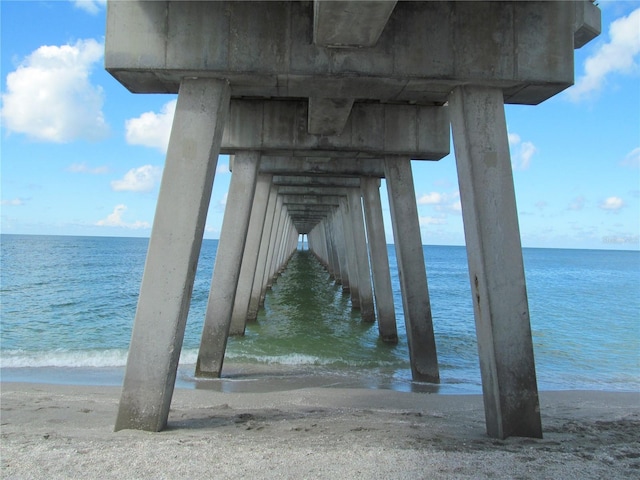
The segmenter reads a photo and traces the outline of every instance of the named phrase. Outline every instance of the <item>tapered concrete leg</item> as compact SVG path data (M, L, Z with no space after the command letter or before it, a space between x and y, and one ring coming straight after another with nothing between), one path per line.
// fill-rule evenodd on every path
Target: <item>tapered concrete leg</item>
M338 211L344 232L344 244L346 251L346 261L350 275L350 288L349 292L353 309L360 309L360 282L356 254L356 246L354 238L354 228L348 198L341 199L341 205Z
M219 80L183 80L180 87L176 109L140 292L120 403L115 428L160 431L166 426L191 296L223 131L229 106L230 89L227 83Z
M439 382L439 372L425 267L410 160L406 158L388 157L385 160L385 171L395 243L407 336L413 379L435 383Z
M329 237L330 255L331 255L330 260L331 268L334 279L337 284L341 284L341 271L338 250L337 227L335 222L339 219L337 211L327 223Z
M342 289L344 293L350 292L350 273L347 258L348 253L345 239L344 216L344 212L337 210L335 216L334 227L334 231L336 235L336 247L340 269L340 280L342 285Z
M354 245L355 249L353 253L355 260L358 278L358 284L360 300L360 310L362 321L370 323L375 322L375 315L371 282L370 268L364 223L360 189L358 188L353 188L348 191L348 199L350 214L350 219L352 223Z
M246 239L259 164L259 154L254 152L242 152L236 154L216 257L199 352L196 367L196 376L215 378L220 376L231 322L231 318Z
M373 283L377 310L379 334L383 341L390 343L397 343L398 339L393 296L384 226L379 188L379 178L362 177L360 182L364 201L367 237L369 245L369 250L373 275Z
M266 294L266 290L271 287L274 273L274 266L277 261L274 257L276 257L278 252L278 243L285 215L284 206L281 199L279 197L276 207L276 215L277 219L272 229L272 234L270 242L270 249L267 261L267 266L265 272L264 286L261 295L261 302L263 302Z
M270 247L269 243L274 221L274 216L277 198L277 186L272 185L270 189L269 198L266 212L259 253L252 289L247 315L247 320L250 321L256 320L260 304L260 297L264 283L265 272L268 254Z
M541 438L542 432L532 340L519 230L502 92L498 89L466 87L454 90L449 100L462 207L482 378L487 432L492 437L503 438L513 435Z
M259 174L257 181L249 225L249 229L242 259L242 263L234 305L229 335L243 335L245 330L251 294L258 260L259 252L272 178L271 174Z

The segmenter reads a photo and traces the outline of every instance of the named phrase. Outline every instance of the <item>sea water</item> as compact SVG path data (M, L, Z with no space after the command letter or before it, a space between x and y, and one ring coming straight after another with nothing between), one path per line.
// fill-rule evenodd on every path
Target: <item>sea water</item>
M473 311L465 248L453 246L424 246L424 251L441 378L439 388L412 383L394 247L388 246L399 339L397 346L379 341L377 325L362 322L357 310L352 310L350 298L308 251L298 252L268 294L256 322L248 324L245 336L229 338L222 377L233 380L275 377L292 386L298 380L325 385L328 379L339 385L462 393L481 393ZM121 385L149 239L127 238L1 235L0 371L3 381L24 381ZM589 389L616 391L640 391L640 251L523 249L538 382L540 390ZM218 241L203 241L181 356L178 387L199 386L193 375Z

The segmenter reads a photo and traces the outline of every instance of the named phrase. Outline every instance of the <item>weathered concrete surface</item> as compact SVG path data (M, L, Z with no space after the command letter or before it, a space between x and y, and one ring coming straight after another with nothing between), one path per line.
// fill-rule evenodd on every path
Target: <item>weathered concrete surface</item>
M353 105L353 100L349 99L332 99L311 97L308 103L308 132L312 134L327 135L338 135L342 133L346 124Z
M265 285L264 280L268 254L270 247L271 233L275 219L276 206L277 200L277 186L272 184L270 190L261 240L258 259L253 282L252 290L247 313L247 321L252 321L256 319L259 309L262 290Z
M245 245L235 298L229 333L231 335L243 335L245 331L254 279L257 268L259 253L262 237L271 186L272 176L268 174L259 174L257 180L249 224L249 228Z
M217 162L224 124L228 109L230 89L227 83L219 80L205 79L201 80L185 80L180 89L144 271L115 429L135 429L159 431L166 426L184 332Z
M384 154L407 156L414 159L437 160L447 155L450 147L449 117L447 107L355 103L341 134L331 136L308 133L308 102L302 101L232 100L228 123L223 138L221 153L233 154L237 151L254 150L260 151L264 156L297 156L359 158L380 158Z
M388 343L397 343L398 339L393 294L389 266L387 247L379 188L379 178L363 177L361 181L367 234L373 279L379 333L382 340Z
M361 193L359 188L353 188L348 191L347 199L350 214L349 218L352 228L354 248L350 253L355 257L355 261L359 284L359 305L362 321L372 323L375 321L375 314L371 281L370 267L363 215L363 210L361 200Z
M535 437L542 435L533 349L511 162L501 90L478 87L461 87L453 91L450 100L455 150L474 309L488 434L494 437L503 438L513 435Z
M249 151L264 157L262 172L277 175L388 177L412 367L415 379L437 381L437 363L425 276L416 270L423 262L414 193L406 191L411 175L409 158L431 160L442 158L449 152L449 113L446 101L456 106L454 126L465 228L474 293L488 431L492 436L539 435L539 419L528 312L517 224L502 102L536 104L554 95L573 83L573 51L599 33L599 10L589 2L344 2L128 1L111 0L108 5L105 66L125 86L135 92L176 92L182 83L176 118L183 122L173 135L166 166L172 172L199 164L190 172L165 173L140 297L117 428L162 429L168 411L201 238L215 156L219 151L230 153ZM269 286L294 249L298 232L314 232L313 244L322 244L329 268L339 281L342 267L359 247L346 241L349 234L341 220L348 206L328 212L317 195L302 195L295 208L277 198L266 248L261 286ZM225 93L189 104L181 90L192 84L227 85ZM204 111L206 129L186 130ZM352 42L365 48L335 48ZM210 107L222 104L217 120ZM223 125L230 95L229 121ZM508 265L502 273L498 259ZM347 261L338 258L343 247ZM206 160L200 148L210 151Z
M214 267L206 313L196 367L196 376L216 378L220 376L227 342L246 240L258 172L260 156L254 152L243 152L236 155L235 159Z
M374 99L386 102L416 102L420 104L443 104L456 85L479 84L501 88L507 103L537 104L573 84L573 53L576 7L572 2L397 2L377 43L369 48L328 48L313 43L314 4L307 2L173 2L152 1L132 2L127 0L108 2L105 65L108 71L134 93L176 93L181 78L204 75L229 79L233 96L261 97Z
M411 166L409 158L385 157L386 180L389 199L400 282L412 374L414 380L439 383L439 372L425 266Z
M396 1L387 0L361 1L330 1L314 0L314 17L313 40L315 44L328 47L370 47L376 44L395 6Z
M377 177L381 178L384 177L384 166L383 162L380 158L376 159L337 158L325 157L279 157L267 156L262 158L260 170L261 173L271 173L275 175L307 175L326 176L333 177L338 175L347 176L358 176L363 175Z

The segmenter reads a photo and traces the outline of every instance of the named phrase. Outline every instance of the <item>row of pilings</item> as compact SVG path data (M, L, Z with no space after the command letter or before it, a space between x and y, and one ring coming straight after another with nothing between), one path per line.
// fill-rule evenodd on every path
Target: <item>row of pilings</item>
M430 303L410 159L436 161L448 156L453 135L483 389L487 433L494 437L542 435L526 287L504 103L537 105L567 88L574 81L574 51L600 33L599 9L590 1L562 2L411 2L377 1L346 2L141 1L108 1L105 68L132 93L178 93L177 101L135 319L116 427L159 431L166 426L219 153L236 155L197 363L198 376L219 377L228 335L242 333L247 319L253 318L267 287L293 251L299 234L307 234L310 247L348 291L367 322L377 317L382 338L391 342L397 339L377 180L386 179L413 379L435 382L439 379Z

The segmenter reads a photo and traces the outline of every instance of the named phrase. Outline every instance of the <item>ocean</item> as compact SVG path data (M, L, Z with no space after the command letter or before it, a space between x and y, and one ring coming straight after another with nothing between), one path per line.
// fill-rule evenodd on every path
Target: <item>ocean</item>
M301 385L331 385L464 394L481 393L481 387L472 304L464 246L424 246L441 379L439 386L414 383L411 378L394 246L388 246L399 336L398 345L386 345L378 339L377 324L363 324L357 311L351 309L349 296L330 280L328 274L308 251L298 251L269 293L255 323L249 323L245 336L229 339L222 380L213 380L213 388L240 391L251 383L268 377L272 388ZM0 375L3 381L43 382L68 384L121 385L149 239L137 238L1 235ZM640 251L523 249L539 390L573 390L640 391ZM203 242L176 384L178 388L199 388L204 385L193 376L217 245L216 239Z

